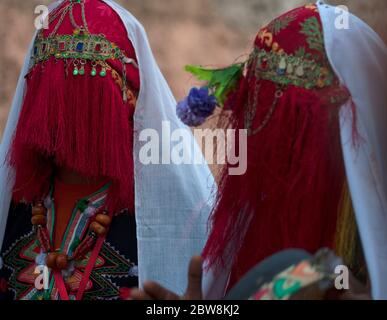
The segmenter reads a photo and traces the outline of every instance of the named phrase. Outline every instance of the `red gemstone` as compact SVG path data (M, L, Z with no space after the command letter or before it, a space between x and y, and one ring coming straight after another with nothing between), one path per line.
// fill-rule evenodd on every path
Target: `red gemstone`
M59 46L58 46L60 51L64 51L65 49L65 43L66 42L62 41L60 43L59 41Z
M268 61L267 60L263 60L261 63L261 69L266 69L268 66Z
M101 44L97 43L99 44L96 44L95 49L96 52L100 52L101 50Z

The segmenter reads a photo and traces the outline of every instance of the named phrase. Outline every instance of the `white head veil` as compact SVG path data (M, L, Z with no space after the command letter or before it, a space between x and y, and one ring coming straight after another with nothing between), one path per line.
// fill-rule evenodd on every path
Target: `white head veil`
M168 121L172 132L177 129L188 129L177 118L175 111L176 102L153 56L143 27L130 13L113 1L104 0L121 18L127 30L128 36L134 47L137 56L140 73L141 85L139 96L136 106L135 117L134 157L135 163L135 199L137 226L139 270L140 285L145 280L153 280L180 294L184 293L187 283L187 271L190 257L200 254L207 238L207 222L210 209L211 193L215 183L212 175L204 159L201 165L143 165L139 160L139 153L142 146L139 140L139 135L142 129L154 129L162 136L162 121ZM27 72L30 54L28 54L18 84L15 96L1 146L0 157L0 248L3 240L14 180L14 172L4 163L19 117L25 85L24 76ZM193 139L193 153L202 157L201 151ZM61 0L53 5L61 4ZM162 143L170 143L169 139Z
M387 299L387 143L387 49L385 44L373 30L362 21L353 15L349 15L349 23L348 28L337 27L336 23L343 12L320 1L318 5L322 21L327 54L332 66L340 80L349 90L356 106L357 124L361 139L359 148L354 148L351 142L352 124L349 105L343 106L341 114L341 130L343 150L347 175L368 268L372 284L373 295L374 299Z

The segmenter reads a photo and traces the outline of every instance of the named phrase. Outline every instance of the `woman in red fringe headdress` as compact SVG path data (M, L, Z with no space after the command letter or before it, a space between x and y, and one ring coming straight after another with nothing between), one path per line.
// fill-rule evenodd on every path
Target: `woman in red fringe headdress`
M38 31L22 72L0 150L0 282L0 299L33 300L93 300L125 298L128 294L127 288L140 285L143 278L151 278L169 285L180 292L185 285L185 268L191 255L202 250L206 239L206 223L210 209L207 203L210 191L202 181L211 181L212 176L207 165L179 167L175 165L144 164L140 156L142 145L138 135L145 128L162 135L162 123L169 122L171 130L184 128L177 120L173 107L176 102L154 59L143 27L130 13L111 0L63 0L54 3L48 16L49 29ZM176 249L175 240L181 237L181 246ZM186 191L195 186L195 193ZM193 225L190 231L186 230L189 224Z
M88 19L85 24L82 19L81 6L75 5L73 10L74 22L67 15L61 24L58 22L61 12L69 5L66 1L50 15L51 21L49 30L43 30L38 37L44 39L50 36L70 35L76 32L84 32L94 34L104 34L110 41L123 50L132 63L123 65L119 59L109 59L102 63L89 63L82 59L65 60L52 58L34 65L27 75L27 89L23 105L23 111L19 120L9 159L10 164L16 169L15 200L34 201L46 195L50 187L50 178L58 168L66 169L88 179L105 177L113 181L109 198L111 210L115 211L127 208L134 209L133 164L132 156L133 148L133 115L140 84L134 49L127 37L125 28L113 10L106 10L108 6L97 1L85 1L85 11ZM127 86L122 82L123 66L125 66ZM127 92L128 99L123 99L123 87Z
M342 197L346 185L341 147L339 124L339 109L349 97L347 90L340 85L331 68L325 52L320 17L315 6L297 8L276 19L260 31L255 41L255 47L247 66L247 74L241 81L238 89L225 104L233 110L231 128L248 130L247 173L241 176L231 176L226 173L222 176L217 204L212 217L213 230L204 252L209 264L218 266L233 265L230 286L259 262L275 253L288 248L302 248L313 253L323 247L334 248Z
M247 131L247 172L242 175L230 175L230 165L221 174L217 199L211 220L212 230L203 254L208 268L216 272L232 269L227 283L230 288L256 264L276 253L289 248L301 248L313 253L324 247L335 249L353 268L362 262L353 258L359 251L356 228L346 181L341 142L339 114L341 107L350 100L349 91L341 85L330 64L326 52L320 15L316 5L309 5L292 10L277 18L259 31L254 44L254 48L247 62L223 69L211 70L189 66L188 70L200 79L209 81L209 90L223 107L219 123L220 127ZM182 102L178 107L178 113L183 121L192 119L185 114ZM189 105L191 93L186 104L191 115L199 112L198 108ZM353 130L354 143L358 138L355 120Z
M131 287L137 285L137 251L134 215L133 130L133 116L140 85L136 54L125 28L117 13L103 2L92 0L82 1L64 1L49 14L49 29L38 31L26 80L26 87L20 116L7 158L8 163L15 170L15 181L13 189L13 203L9 217L3 252L9 251L4 257L5 263L16 275L15 282L9 281L9 287L15 291L14 299L82 299L94 299L100 297L113 298L119 296L119 286ZM107 261L101 265L112 265L114 256L122 261L108 272L113 277L120 273L119 268L133 269L132 274L126 273L119 282L104 283L91 271L88 276L85 269L79 268L78 262L83 260L87 264L86 255L95 251L98 246L97 236L105 236L107 227L115 234L108 237L107 242L117 248L128 243L120 252L106 247L96 254ZM49 267L55 280L55 286L39 292L34 284L35 277L29 277L33 263ZM39 230L26 238L35 237L39 241L22 249L18 248L19 236L25 241L25 231L31 223ZM13 258L15 253L24 257L19 268ZM108 49L113 45L121 55L116 56ZM113 223L110 212L119 215ZM84 284L86 278L96 279ZM5 273L3 277L8 278L9 274ZM109 254L101 253L107 249Z

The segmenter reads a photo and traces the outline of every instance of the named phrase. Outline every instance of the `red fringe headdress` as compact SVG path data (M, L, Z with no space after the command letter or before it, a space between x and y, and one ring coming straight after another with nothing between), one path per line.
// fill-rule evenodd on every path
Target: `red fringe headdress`
M49 191L52 177L56 167L63 167L74 171L85 177L96 178L105 178L112 182L108 196L107 207L115 212L125 209L134 210L133 147L133 116L136 99L136 93L139 88L139 72L133 65L126 65L129 101L125 102L121 91L123 68L118 60L107 60L107 77L91 76L92 65L86 62L84 75L73 76L73 65L71 60L57 60L52 57L50 59L34 66L26 77L27 85L21 113L8 160L16 172L16 180L14 188L15 201L24 200L31 202L46 196ZM103 2L95 0L85 0L87 22L91 33L101 34L122 49L129 58L136 59L134 50L127 36L126 29L117 14ZM57 34L72 34L74 29L67 15ZM74 10L74 15L80 24L81 10L78 5ZM55 20L48 30L44 31L44 37L49 36L56 24ZM69 3L65 1L56 13Z
M233 265L231 286L255 265L272 254L288 248L302 248L313 253L323 247L333 247L339 211L339 205L345 181L344 166L342 156L339 125L339 109L349 98L348 91L340 86L332 71L325 52L320 18L316 6L308 6L293 10L275 20L259 32L255 42L255 49L248 63L246 76L241 80L237 90L228 99L224 107L233 111L231 118L223 116L222 125L238 129L249 129L247 157L248 163L247 172L241 176L230 176L226 167L221 177L217 202L212 215L212 232L203 254L210 267L217 269ZM309 70L292 70L289 64L285 66L281 58L289 55L313 62L321 71L316 83L297 83L295 79L300 78L310 79ZM272 71L271 60L265 58L266 54L270 57L278 55L280 63L277 70ZM297 71L300 77L289 77Z

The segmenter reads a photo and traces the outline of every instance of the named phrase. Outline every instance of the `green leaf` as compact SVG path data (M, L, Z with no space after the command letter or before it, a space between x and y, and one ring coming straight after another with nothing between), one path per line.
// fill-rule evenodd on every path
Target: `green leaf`
M185 71L186 71L194 75L198 80L203 81L210 81L212 77L213 71L213 70L203 68L198 66L188 65L185 67Z
M283 30L287 28L296 18L297 17L293 14L295 13L290 13L286 16L285 16L278 18L268 25L268 30L275 35L277 35Z
M301 47L299 48L298 48L294 55L295 55L295 57L307 59L312 59L312 57L311 53L307 52L306 53L306 49L305 47Z
M202 67L189 65L185 67L186 71L194 75L198 80L202 81L206 81L209 88L214 91L214 95L216 98L220 106L223 106L228 94L235 88L239 80L243 73L244 63L234 64L229 67L221 69L207 69Z
M316 17L311 17L303 22L301 25L302 29L301 28L301 33L305 35L307 38L307 42L309 46L310 49L313 49L322 52L324 52L324 43L323 36L320 23Z

